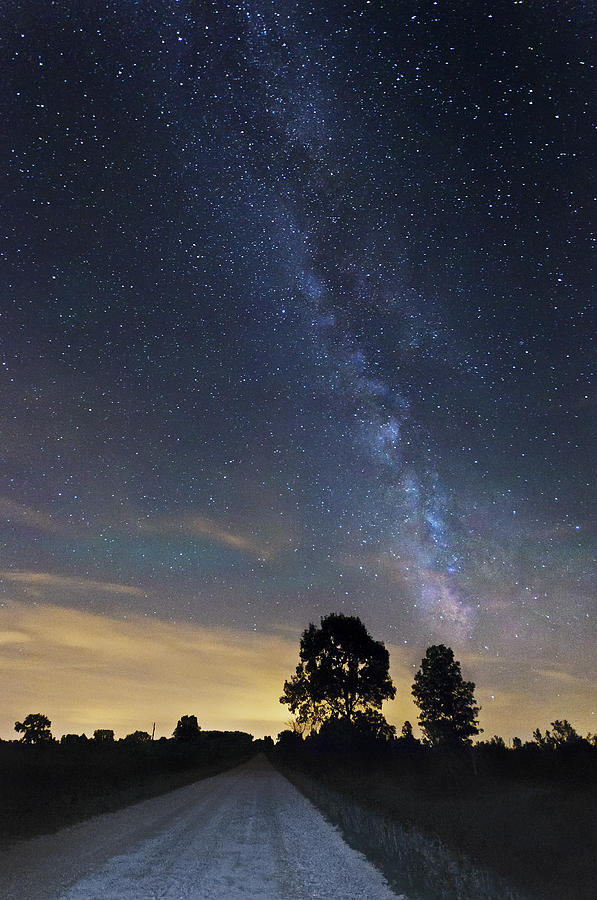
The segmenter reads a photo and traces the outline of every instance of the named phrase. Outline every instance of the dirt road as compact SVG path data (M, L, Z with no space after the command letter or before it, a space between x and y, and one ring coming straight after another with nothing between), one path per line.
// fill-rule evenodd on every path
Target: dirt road
M303 796L261 756L241 767L111 814L103 815L51 835L20 842L0 859L0 896L6 900L130 900L259 900L397 900L379 872L362 856L347 846L338 833Z

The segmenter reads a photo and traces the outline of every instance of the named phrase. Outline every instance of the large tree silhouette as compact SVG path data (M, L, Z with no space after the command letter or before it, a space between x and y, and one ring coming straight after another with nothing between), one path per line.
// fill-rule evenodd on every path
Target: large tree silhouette
M320 628L311 623L303 633L300 643L300 662L294 675L284 683L284 692L279 702L287 705L298 721L313 728L332 718L347 720L353 724L363 722L366 716L377 711L376 722L383 718L379 712L384 700L394 698L396 691L389 675L389 655L384 645L372 638L359 618L335 613L322 618Z
M16 722L14 727L16 731L23 734L21 741L27 744L40 744L52 742L53 738L51 732L51 722L49 718L42 714L28 714L22 722Z
M463 680L459 662L455 660L452 649L443 645L435 645L428 648L419 670L415 676L412 693L420 710L419 723L425 734L428 743L437 746L454 746L471 743L471 736L479 733L477 718L479 710L474 697L475 683Z

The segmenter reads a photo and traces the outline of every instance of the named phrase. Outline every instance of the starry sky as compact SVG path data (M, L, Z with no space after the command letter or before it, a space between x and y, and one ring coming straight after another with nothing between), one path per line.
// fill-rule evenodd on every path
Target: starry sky
M11 738L14 720L38 709L51 717L56 731L147 728L157 717L159 733L170 734L180 714L196 713L204 727L232 727L275 735L289 715L277 699L297 660L301 630L332 610L356 616L390 649L398 699L385 707L391 722L417 717L408 694L415 670L430 643L448 643L477 688L484 730L510 737L566 716L581 732L595 731L595 319L592 309L594 52L595 6L582 0L319 0L3 0L0 4L2 160L0 343L0 667L4 684L0 733Z

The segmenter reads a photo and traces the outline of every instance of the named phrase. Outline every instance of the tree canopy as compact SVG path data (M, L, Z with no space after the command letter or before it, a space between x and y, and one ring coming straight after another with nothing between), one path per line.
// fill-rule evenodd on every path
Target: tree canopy
M587 742L577 732L567 719L557 720L551 723L552 730L546 729L544 736L538 728L533 732L533 737L535 741L540 747L554 750L558 750L564 748L576 747Z
M151 735L147 731L141 730L137 730L131 733L130 733L123 738L124 742L130 745L136 745L151 742Z
M287 705L299 722L317 728L331 718L343 719L355 724L362 724L367 718L375 720L378 730L385 721L379 711L384 700L394 698L396 691L389 674L389 655L383 643L372 638L359 618L334 613L322 618L320 628L311 623L302 635L299 652L300 662L294 675L284 683L284 692L279 702Z
M39 713L35 714L28 714L22 722L16 722L14 727L17 732L23 734L21 741L27 744L38 744L50 742L53 740L51 732L51 722L49 718L42 714Z
M177 740L182 741L189 741L196 740L200 734L200 728L196 715L184 715L179 719L172 736Z
M463 680L459 662L455 660L452 649L443 645L435 645L428 648L419 670L415 676L412 693L420 710L419 723L426 737L428 743L438 746L470 744L472 736L479 734L477 719L479 710L474 697L475 683Z

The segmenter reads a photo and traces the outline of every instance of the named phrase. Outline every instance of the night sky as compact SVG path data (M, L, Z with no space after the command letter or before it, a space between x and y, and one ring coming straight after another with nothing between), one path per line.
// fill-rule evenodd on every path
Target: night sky
M105 727L171 732L179 715L196 713L202 725L276 734L289 716L277 699L298 658L298 638L308 623L332 611L358 616L390 650L399 695L386 709L391 722L415 717L408 690L427 645L448 643L477 687L485 731L511 737L565 716L582 732L595 731L595 322L591 307L594 186L595 6L578 0L363 0L359 2L168 0L5 0L0 5L2 154L0 348L0 668L4 685L0 733L11 738L14 720L38 709L51 717L55 733Z

